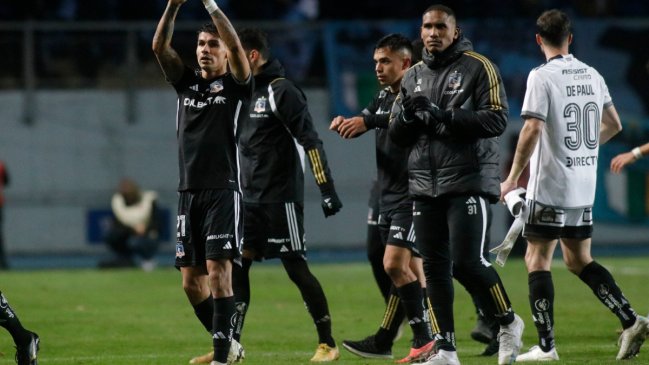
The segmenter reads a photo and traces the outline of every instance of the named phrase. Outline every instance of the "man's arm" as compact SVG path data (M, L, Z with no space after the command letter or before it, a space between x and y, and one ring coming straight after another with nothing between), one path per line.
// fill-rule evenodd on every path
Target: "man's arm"
M470 52L466 56L476 58L480 63L480 67L476 73L476 85L473 94L475 106L472 110L457 108L453 110L449 123L444 123L449 130L451 134L465 137L484 138L488 138L500 136L505 130L507 125L508 111L508 107L506 95L502 79L499 72L495 65L481 55Z
M218 31L221 39L227 48L227 54L229 67L231 72L235 79L242 83L249 80L251 74L251 70L246 55L245 51L240 42L240 40L234 28L229 20L222 10L217 7L215 9L210 7L212 3L216 6L213 0L202 0L212 19L212 20Z
M175 19L181 5L188 0L169 0L166 8L159 22L154 35L152 45L152 49L155 54L158 61L167 80L172 84L180 80L183 74L184 68L183 62L177 52L171 46L171 42L173 34Z
M605 108L603 113L602 120L600 126L600 135L599 144L601 145L605 143L622 130L621 122L618 114L614 106L610 105L609 107Z
M626 165L632 164L641 158L649 153L649 143L646 143L638 147L633 148L631 151L619 154L612 159L610 167L612 172L616 173L620 173Z
M276 107L273 112L285 126L291 134L304 149L307 157L316 183L321 193L322 199L321 203L325 217L335 214L343 207L337 194L322 142L315 129L311 115L309 111L306 98L300 89L287 79L280 79L271 83Z
M535 118L528 118L520 132L515 154L509 174L505 181L501 183L501 200L504 200L505 195L517 187L517 183L526 166L527 166L540 137L544 123L542 120Z

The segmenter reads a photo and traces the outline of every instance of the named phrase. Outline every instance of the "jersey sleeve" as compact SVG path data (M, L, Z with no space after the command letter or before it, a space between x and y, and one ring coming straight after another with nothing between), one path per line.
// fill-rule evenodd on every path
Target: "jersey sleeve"
M522 108L521 115L524 119L530 118L534 118L545 121L547 117L549 108L549 102L548 93L543 79L537 70L532 70L528 76L527 86Z
M467 60L473 59L475 78L475 82L471 85L472 89L473 104L472 108L453 108L450 122L444 123L446 128L442 129L435 127L435 133L442 136L449 135L454 137L458 136L462 138L490 138L499 136L506 130L508 117L508 103L502 78L498 69L492 62L482 55L472 52L466 53Z
M376 114L380 107L380 98L381 94L385 92L383 90L375 94L373 98L365 109L363 109L362 114L364 121L365 125L368 130L376 128L387 129L389 125L389 113L381 114Z
M601 91L604 99L603 100L603 109L605 109L612 106L613 105L612 98L606 83L603 77L600 74L599 78L601 83Z
M172 85L178 94L182 93L184 91L189 88L192 84L196 84L196 76L195 71L186 66L185 65L182 75L180 79L174 83Z
M333 181L322 142L317 133L314 126L312 117L308 109L306 97L303 92L290 81L286 79L277 79L269 84L270 92L270 104L273 112L285 125L296 140L304 149L316 182L321 192L328 192L334 189Z

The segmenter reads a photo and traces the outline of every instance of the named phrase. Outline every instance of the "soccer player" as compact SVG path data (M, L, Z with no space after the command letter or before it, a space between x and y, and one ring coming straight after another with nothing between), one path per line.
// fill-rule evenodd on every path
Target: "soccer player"
M152 48L166 78L178 94L176 121L180 177L177 223L176 265L181 271L183 288L199 319L206 329L211 332L214 350L212 365L231 363L227 358L232 343L234 355L241 353L238 344L232 340L235 303L231 282L232 270L241 254L242 231L237 143L239 117L247 108L253 88L252 74L243 49L231 23L213 0L203 0L204 5L213 22L204 26L198 31L196 53L199 70L194 70L186 66L171 45L176 15L185 0L169 0L155 32Z
M424 303L422 285L424 281L421 258L415 246L415 236L412 225L412 202L408 195L407 164L408 150L396 145L390 140L387 129L391 107L398 93L401 80L407 69L411 66L412 50L411 41L401 34L390 34L380 39L374 49L375 72L379 82L383 87L359 116L348 118L337 116L331 122L330 129L336 131L343 138L354 138L371 129L376 129L376 159L380 192L378 225L385 248L383 259L383 267L392 280L392 285L383 322L376 334L359 341L343 341L343 346L356 355L369 358L392 358L391 346L404 314L401 308L405 309L414 337L412 347L408 356L397 362L406 363L425 359L434 349L434 341Z
M259 29L247 28L239 31L239 37L254 76L255 87L250 107L243 111L240 142L245 222L242 267L234 269L233 280L237 311L237 320L234 338L240 341L245 318L250 302L250 287L249 272L254 260L279 258L289 277L297 287L314 322L318 336L318 345L311 362L330 362L338 359L340 355L331 331L331 318L325 294L319 282L310 270L306 260L303 219L304 199L304 156L308 157L310 167L321 194L321 204L325 218L335 214L343 207L335 188L322 143L314 127L304 93L291 81L285 78L285 70L279 61L271 56L266 34Z
M608 270L592 259L590 250L593 225L592 210L595 195L597 162L599 145L606 142L623 128L604 80L597 70L580 61L568 51L573 39L570 20L566 14L558 10L549 10L540 15L536 23L537 29L536 40L547 61L529 73L522 112L525 123L520 133L513 164L507 178L501 185L501 197L516 188L518 179L526 165L531 164L526 198L531 212L522 232L528 242L525 260L528 272L529 300L540 343L517 357L517 361L549 361L560 359L555 346L554 329L554 289L550 270L554 251L559 241L567 268L591 288L596 297L618 317L624 329L619 340L618 360L635 357L649 332L649 321L635 312Z
M37 334L26 329L22 325L15 311L10 307L8 302L0 290L0 326L4 327L11 335L16 346L15 360L18 365L37 365L37 357L39 349L40 338Z
M433 5L426 9L422 17L421 36L424 44L423 61L410 68L403 77L401 91L394 104L391 114L389 132L394 142L411 149L408 160L409 191L413 201L413 219L419 250L423 256L428 296L432 306L431 321L436 338L437 352L426 360L425 365L460 364L456 350L453 311L453 276L462 282L487 314L495 317L500 325L498 364L509 364L514 361L522 344L521 340L524 324L520 317L513 312L507 294L498 274L484 254L484 247L488 244L491 215L490 203L496 203L500 196L500 178L498 137L506 130L507 116L507 101L501 78L497 69L486 57L473 51L471 42L462 35L452 9L443 5Z

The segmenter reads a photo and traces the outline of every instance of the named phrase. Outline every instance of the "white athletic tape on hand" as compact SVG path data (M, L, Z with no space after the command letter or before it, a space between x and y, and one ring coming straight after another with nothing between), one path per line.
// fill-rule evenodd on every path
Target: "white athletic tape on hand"
M502 266L504 266L508 256L524 226L525 222L529 216L529 208L526 203L524 197L526 190L522 187L514 190L505 195L505 202L509 211L515 219L505 237L502 243L498 246L490 250L490 252L496 254L496 263Z
M209 14L211 14L217 10L219 8L214 0L202 0L203 3L205 8Z

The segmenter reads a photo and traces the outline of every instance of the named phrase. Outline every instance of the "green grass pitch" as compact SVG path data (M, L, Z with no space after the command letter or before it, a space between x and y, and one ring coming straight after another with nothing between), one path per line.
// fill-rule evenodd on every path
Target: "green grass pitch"
M87 270L8 271L0 273L0 287L26 327L35 330L42 339L39 365L172 365L187 364L190 357L210 351L211 340L194 315L181 288L180 273L171 268L163 268L150 273L134 270L99 271ZM252 301L242 340L246 353L245 365L307 364L317 345L315 329L297 290L277 263L252 265ZM558 261L554 263L556 336L561 364L615 364L618 321L593 295L590 290ZM369 265L364 263L340 264L311 264L326 293L332 314L334 336L339 344L344 339L359 339L374 332L381 321L384 306L372 277ZM606 258L598 261L609 268L636 310L644 316L649 310L649 258ZM456 282L455 316L459 354L462 364L497 364L497 358L478 357L484 346L471 340L468 335L476 320L469 297ZM536 343L536 331L531 320L527 295L527 278L523 262L519 259L510 259L505 268L497 267L516 310L525 321L524 349ZM13 364L13 342L6 331L0 331L0 364ZM390 364L394 361L360 359L341 348L341 358L337 364ZM408 330L392 349L396 359L407 354L410 334ZM649 364L649 349L645 348L630 364Z

